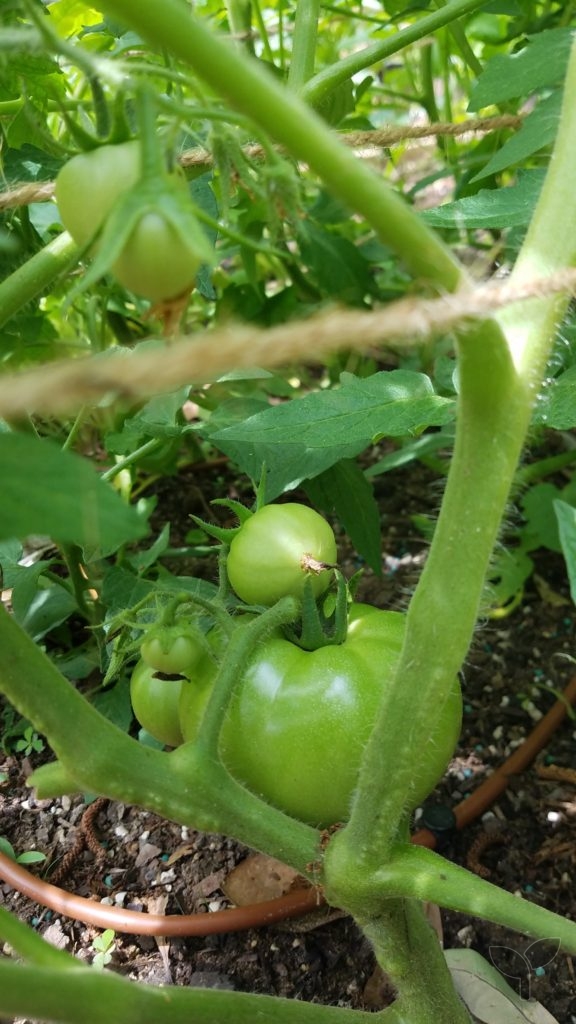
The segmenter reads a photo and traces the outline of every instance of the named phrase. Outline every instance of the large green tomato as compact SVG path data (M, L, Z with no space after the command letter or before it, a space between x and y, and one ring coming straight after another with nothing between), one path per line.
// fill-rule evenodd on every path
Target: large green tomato
M238 596L248 604L271 605L284 596L301 597L306 578L310 578L315 596L319 597L328 587L332 578L329 570L320 568L321 564L334 565L337 557L336 541L330 525L314 509L295 503L263 506L244 522L231 542L227 563L227 570L231 585Z
M183 682L181 678L164 679L157 675L155 670L142 659L136 666L131 677L130 688L131 703L136 720L148 733L160 742L172 747L179 746L183 741L179 717L179 707L180 695Z
M234 693L221 734L221 755L231 774L264 799L294 817L323 828L348 819L362 754L376 719L383 691L389 684L399 658L405 627L405 617L400 613L380 610L358 603L352 606L347 637L343 644L306 652L285 639L275 637L259 645ZM452 754L460 732L462 707L459 684L456 680L435 731L414 767L414 788L411 799L412 808L421 803L439 781Z

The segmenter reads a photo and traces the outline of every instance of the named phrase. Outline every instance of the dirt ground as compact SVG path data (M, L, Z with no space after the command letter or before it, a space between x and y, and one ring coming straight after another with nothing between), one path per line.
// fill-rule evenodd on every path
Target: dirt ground
M576 670L566 656L574 656L575 617L562 558L542 551L522 602L510 616L481 623L463 671L465 709L463 734L453 762L431 802L453 806L466 796L519 745ZM391 994L375 966L372 950L349 918L319 916L252 931L166 941L116 934L110 948L110 969L147 982L222 987L377 1010L387 1003ZM106 801L93 822L102 855L85 848L75 856L59 883L75 893L133 908L165 907L165 913L211 912L229 905L222 888L231 869L250 852L227 838L191 832L137 808ZM479 820L455 836L443 852L455 862L488 874L491 881L570 918L576 917L576 899L572 882L575 867L576 784L541 779L535 767L512 780L504 796ZM359 597L381 607L404 607L425 556L426 545L410 517L430 511L430 499L439 503L438 485L430 472L420 466L410 473L389 474L376 483L384 531L384 576L380 579L366 572ZM470 947L491 958L517 992L541 1001L560 1024L576 1023L576 979L572 958L560 953L528 974L520 970L531 940L491 924L442 911L444 947ZM46 853L47 861L30 869L49 879L62 867L62 857L73 847L85 805L81 798L38 801L25 786L26 777L39 759L0 755L0 770L10 776L0 787L0 831L18 852L34 849ZM75 955L92 962L99 930L64 918L35 905L0 882L0 903ZM208 479L178 481L179 522L188 524L187 513L205 514L205 502L212 496L235 495L219 469ZM544 763L574 768L575 720L566 721L539 760ZM168 479L160 492L159 521L170 517L175 494ZM177 526L171 543L179 543Z

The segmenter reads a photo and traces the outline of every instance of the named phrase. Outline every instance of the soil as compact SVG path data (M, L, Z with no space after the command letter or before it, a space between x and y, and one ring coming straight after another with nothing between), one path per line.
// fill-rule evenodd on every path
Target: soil
M431 802L452 807L470 792L519 745L573 674L575 617L562 557L544 550L535 554L536 571L527 584L522 602L509 616L482 622L463 670L465 708L464 727L456 755ZM374 962L370 947L350 918L321 915L258 930L168 941L115 934L108 968L148 983L209 986L272 994L330 1004L379 1010L390 1000L390 990ZM170 913L210 912L229 905L222 888L231 869L251 852L229 839L188 831L137 808L106 801L94 820L102 855L85 848L76 854L59 883L75 893L127 906ZM483 818L454 836L442 853L457 863L486 874L493 883L573 919L576 915L576 899L572 883L575 865L576 783L541 779L536 766L512 780L505 794ZM531 940L495 925L442 910L444 948L472 947L493 962L516 991L541 1002L560 1024L576 1023L576 978L572 958L553 950L528 952ZM405 607L426 555L426 546L411 517L434 512L441 494L436 475L419 464L410 471L385 475L376 484L384 532L384 572L381 579L366 571L358 597L384 607ZM18 851L43 850L48 860L30 869L49 879L76 840L85 805L81 797L39 802L25 786L26 777L45 755L0 756L0 771L9 775L0 788L0 831ZM188 528L190 511L204 516L210 497L238 496L224 469L217 465L202 473L163 481L158 492L157 522L172 521L171 543L177 546ZM0 902L52 941L89 962L95 958L98 929L47 912L0 882ZM539 760L568 768L574 767L575 720L567 719ZM213 574L213 566L206 562L177 570ZM355 563L342 538L342 563L353 571Z

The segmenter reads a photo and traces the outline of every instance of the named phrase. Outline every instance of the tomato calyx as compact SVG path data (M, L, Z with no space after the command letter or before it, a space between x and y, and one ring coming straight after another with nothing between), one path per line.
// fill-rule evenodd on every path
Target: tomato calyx
M330 613L326 614L324 606L317 603L310 578L306 580L303 593L301 618L298 629L288 626L284 628L284 637L305 651L314 651L327 646L340 645L346 640L348 627L348 608L350 597L346 580L339 571L335 569L336 585L336 592L334 606Z
M253 517L254 512L234 499L226 499L213 499L209 504L222 506L235 514L239 521L239 525L235 527L220 527L215 524L207 522L198 516L192 515L191 517L196 524L209 536L225 545L229 545L233 539L237 536L246 522Z

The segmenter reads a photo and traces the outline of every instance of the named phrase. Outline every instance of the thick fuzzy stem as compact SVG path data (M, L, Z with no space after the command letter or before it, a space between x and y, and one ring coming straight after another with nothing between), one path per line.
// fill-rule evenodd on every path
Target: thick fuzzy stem
M68 233L64 232L52 241L3 281L0 285L0 328L28 302L32 300L45 289L49 289L57 277L74 265L78 258L79 249Z

